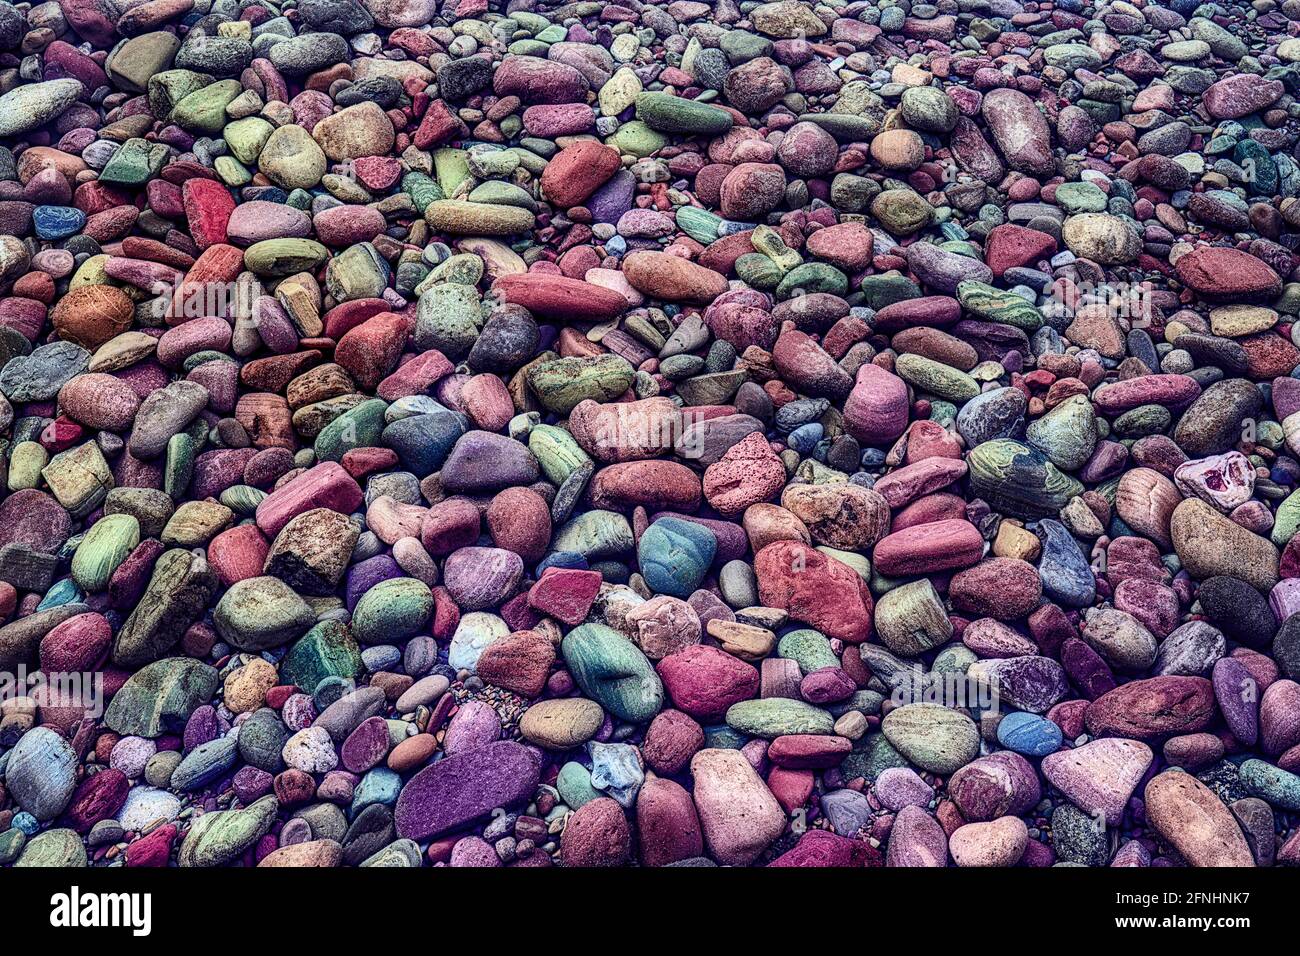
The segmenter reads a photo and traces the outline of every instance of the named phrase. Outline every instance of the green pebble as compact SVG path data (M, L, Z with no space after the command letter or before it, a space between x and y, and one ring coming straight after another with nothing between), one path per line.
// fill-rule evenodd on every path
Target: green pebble
M758 252L741 255L735 263L736 276L748 285L763 291L775 290L784 277L781 268L767 256Z
M86 593L95 593L107 589L111 576L140 542L140 527L137 518L126 514L104 515L92 525L79 545L71 563L71 572L74 580Z
M934 219L934 209L924 197L910 189L888 189L877 195L871 203L871 212L892 235L903 237L914 234L932 223Z
M183 432L172 436L167 443L164 468L164 490L171 499L177 500L184 496L192 478L194 465L197 455L198 443L188 434Z
M1096 420L1092 405L1087 396L1077 395L1069 398L1029 425L1026 431L1026 442L1045 454L1054 465L1066 471L1073 471L1083 466L1092 455L1098 440Z
M48 453L44 446L34 441L21 441L13 449L10 456L8 478L8 487L11 492L39 487L41 479L41 472L49 462Z
M1271 540L1279 547L1284 547L1300 529L1300 490L1293 492L1278 506L1273 527L1271 533Z
M216 669L191 658L173 657L147 664L129 678L113 697L105 713L104 724L120 735L154 738L166 733L180 733L189 717L197 707L211 699L220 682Z
M266 492L248 485L236 485L224 490L219 497L220 503L231 509L235 514L241 517L253 517L258 506L267 496Z
M185 69L173 69L156 73L148 79L147 94L151 113L157 117L170 117L177 105L189 95L202 89L211 83L213 78L208 75Z
M796 660L802 673L806 675L812 671L828 667L840 667L840 661L831 648L830 641L821 633L812 629L799 629L782 636L777 645L778 657Z
M352 631L360 644L396 643L419 633L433 614L434 604L432 592L424 582L414 578L393 578L379 583L365 592L354 608L352 619Z
M133 138L126 141L113 155L98 176L98 181L110 185L141 187L149 180L156 177L170 154L167 146L161 143L152 143L142 138Z
M1144 436L1165 433L1172 423L1172 414L1167 408L1157 405L1144 405L1124 413L1114 420L1113 429L1116 435L1125 438L1139 438Z
M27 836L25 832L15 827L0 833L0 865L7 865L13 862L22 851L27 841Z
M555 785L564 803L572 809L576 809L589 802L606 795L591 786L591 772L581 764L570 760L560 769Z
M250 271L261 277L282 278L301 272L313 272L329 259L330 255L325 246L313 240L297 238L268 239L254 244L245 251L244 264Z
M1042 326L1042 315L1037 307L1022 296L1012 291L998 289L985 283L974 280L964 280L957 285L957 297L963 308L984 320L1013 326L1031 335Z
M776 298L781 301L797 294L826 293L837 296L846 294L848 287L848 277L841 271L827 264L814 262L801 265L789 271L776 288Z
M1063 473L1038 450L1012 439L999 439L981 443L968 453L969 479L972 489L997 510L1014 517L1033 519L1054 515L1074 497L1083 493L1083 484Z
M418 212L422 215L424 211L431 203L445 198L445 194L436 181L423 173L414 171L406 174L402 180L402 190L410 196Z
M443 148L434 151L433 155L435 176L438 184L445 195L450 196L455 194L457 187L471 176L468 163L468 153L464 150L452 148Z
M719 238L718 229L722 222L722 218L706 210L691 206L683 206L678 208L675 219L677 226L689 236L704 245L710 244Z
M978 756L980 737L975 724L968 716L940 704L912 703L893 710L882 721L882 730L889 741L909 762L929 772L944 775L951 774Z
M476 187L466 198L471 202L518 207L533 213L537 212L537 205L532 196L520 187L512 183L490 180Z
M274 129L270 123L258 116L251 116L228 123L223 132L223 136L234 158L244 164L255 164L260 153Z
M292 646L281 663L279 670L281 680L312 692L326 677L355 678L362 670L362 661L358 645L344 625L339 621L327 620L316 625Z
M664 691L662 683L653 666L638 647L617 631L603 624L590 623L578 626L564 637L561 646L562 655L576 682L586 695L597 701L616 718L633 723L646 723L663 707Z
M771 740L777 737L794 734L829 734L833 732L834 720L828 712L805 702L787 698L767 698L741 701L728 708L725 719L729 726L750 736Z
M881 732L868 735L841 763L840 770L846 780L862 777L869 782L874 782L882 771L892 768L910 768L909 762L887 739Z
M1058 185L1055 194L1055 202L1070 215L1085 213L1104 213L1107 208L1107 196L1101 188L1089 182L1069 182Z
M719 135L730 130L733 124L733 119L730 113L721 108L660 92L643 92L637 96L635 103L636 118L657 131L678 134Z
M895 365L896 374L921 391L936 395L960 405L978 396L981 391L979 384L972 377L957 369L925 357L909 353L898 356Z
M296 638L316 623L316 614L302 598L280 579L267 575L238 581L227 590L218 603L213 615L213 622L222 638L240 650L253 652L278 647Z
M76 831L66 828L58 828L43 832L30 839L26 844L14 865L20 868L83 868L89 865L84 842Z
M323 428L317 436L313 447L319 461L341 461L344 454L353 448L378 446L385 423L385 414L389 405L381 399L372 399L363 402L340 415Z
M860 287L864 297L864 305L877 311L891 304L921 297L921 289L907 277L895 270L889 272L868 276L862 280Z
M568 431L553 425L538 424L532 428L528 436L528 447L539 463L543 472L549 481L558 487L577 469L591 462L590 458Z
M188 131L219 134L226 124L226 106L244 91L239 80L229 79L210 84L188 95L177 104L171 116L172 121Z
M278 799L273 795L267 795L244 809L213 811L200 815L189 829L177 855L177 864L182 867L214 867L221 866L239 857L269 831L275 820L278 809Z
M668 141L666 137L642 121L635 120L622 125L606 140L607 144L619 150L620 153L631 155L638 158L646 158L664 147Z
M331 258L326 269L325 280L327 291L336 301L343 302L361 299L381 297L387 287L391 273L387 262L379 253L373 244L366 242L353 245Z
M614 558L629 554L635 549L635 541L630 524L625 516L615 512L593 509L576 515L558 530L552 542L552 550L556 552L573 552L581 554L587 559Z
M612 401L627 391L635 377L635 370L624 358L612 354L587 357L570 356L542 362L532 366L527 375L528 384L544 407L558 415L567 415L582 401L589 398L602 403Z

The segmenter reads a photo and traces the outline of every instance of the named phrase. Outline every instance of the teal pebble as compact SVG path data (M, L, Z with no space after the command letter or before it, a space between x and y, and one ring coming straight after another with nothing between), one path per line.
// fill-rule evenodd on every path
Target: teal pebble
M1294 774L1259 759L1248 759L1239 768L1239 781L1250 794L1264 800L1275 807L1292 812L1300 812L1300 777Z
M230 736L208 741L196 747L185 756L173 772L170 783L171 788L181 791L195 791L216 780L235 765L238 755L237 736Z
M666 517L653 522L641 536L638 552L641 573L650 589L655 593L672 595L684 599L699 587L713 561L717 546L715 536L703 525L681 519Z
M40 611L49 610L69 604L82 602L86 596L71 578L66 578L51 586L35 610Z
M777 646L777 655L782 658L792 659L798 663L801 673L805 675L813 671L828 667L839 667L841 662L832 649L829 639L818 631L804 628L792 631L782 636Z
M356 788L349 813L350 819L355 819L360 812L370 805L379 804L391 807L395 804L402 785L402 780L396 772L383 767L378 767L366 773Z
M556 788L565 804L572 809L576 809L587 803L604 795L591 786L591 774L583 765L571 760L561 768L556 780Z
M662 708L664 691L662 683L652 664L639 648L618 631L600 623L587 623L574 629L562 640L561 653L576 682L586 695L599 703L616 718L633 723L646 723Z

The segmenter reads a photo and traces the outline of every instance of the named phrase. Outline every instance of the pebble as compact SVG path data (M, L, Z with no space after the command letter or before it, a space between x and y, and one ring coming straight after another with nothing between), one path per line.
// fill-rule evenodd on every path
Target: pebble
M72 797L76 782L76 755L66 740L54 731L44 727L36 727L25 733L8 754L5 769L5 784L17 805L41 822L53 820L63 811Z
M496 807L506 807L530 797L538 782L540 769L533 753L519 743L505 740L491 743L425 767L409 779L402 788L394 810L396 833L403 838L421 840L456 829L487 815Z
M881 725L886 739L910 761L922 769L939 774L950 774L970 762L978 753L978 735L975 725L968 717L937 704L917 703L906 705L890 712Z
M1042 791L1038 775L1027 760L1011 751L1000 751L972 761L955 773L949 783L949 792L953 801L966 819L980 821L990 821L1007 814L1020 815L1040 800Z
M1231 813L1211 789L1189 774L1175 770L1168 770L1152 778L1144 790L1146 814L1154 828L1193 866L1254 866L1254 861L1245 838Z
M1007 816L985 823L970 823L960 827L949 837L949 851L955 863L961 867L1002 867L1015 865L1024 853L1028 839L1028 828L1021 818Z
M885 865L895 867L943 867L947 865L948 855L948 838L941 824L926 810L918 806L905 806L896 815L891 829Z
M1107 738L1089 742L1069 750L1058 750L1044 759L1042 765L1043 774L1051 784L1068 797L1078 808L1091 815L1104 815L1108 826L1115 826L1120 823L1129 799L1154 759L1151 749L1141 742L1122 738Z
M603 709L593 701L578 698L574 699L543 701L528 709L520 723L520 731L526 740L552 750L563 750L577 747L591 739L599 730L604 717Z
M702 749L691 759L690 770L694 783L693 795L706 847L714 858L723 865L743 866L753 862L782 831L785 824L785 814L763 781L740 752L735 750Z
M35 716L5 712L0 860L19 865L595 865L1245 865L1294 859L1285 831L1296 797L1300 441L1295 144L1287 71L1300 57L1290 3L1207 11L1069 0L1051 9L1000 3L966 17L950 4L835 8L780 2L611 6L307 0L286 16L164 1L114 9L78 0L53 13L0 6L0 47L15 54L0 111L0 451L0 664L102 675L111 694L103 714L37 696ZM996 693L993 706L947 697L963 689Z

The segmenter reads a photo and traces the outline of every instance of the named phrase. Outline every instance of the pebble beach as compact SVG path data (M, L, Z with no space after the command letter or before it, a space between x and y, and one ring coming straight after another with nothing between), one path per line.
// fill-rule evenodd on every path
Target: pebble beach
M1300 0L936 0L671 0L0 0L0 865L7 867L1276 867L1300 861Z

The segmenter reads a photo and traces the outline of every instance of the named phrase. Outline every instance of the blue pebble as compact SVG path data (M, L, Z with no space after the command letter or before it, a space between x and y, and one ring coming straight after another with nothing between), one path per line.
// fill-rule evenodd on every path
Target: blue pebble
M1045 594L1059 604L1071 607L1086 607L1092 604L1095 597L1096 580L1090 562L1071 533L1060 522L1053 519L1043 519L1039 524L1044 540L1039 569Z
M685 599L699 587L715 557L717 544L714 534L701 524L677 518L664 517L651 524L641 536L638 549L640 572L653 592Z
M84 594L71 578L66 578L54 584L48 591L36 608L38 612L63 606L67 604L80 602L84 600Z
M862 467L868 469L877 468L883 465L886 459L886 452L880 449L868 448L863 450L861 458Z
M620 235L615 235L605 242L605 246L606 252L612 255L620 256L627 250L627 244L625 238Z
M824 433L823 426L817 422L812 422L800 426L790 433L787 439L787 444L802 456L808 455L822 438Z
M1135 533L1132 528L1117 515L1113 515L1110 523L1108 527L1108 536L1112 538L1121 537L1133 536Z
M364 649L361 654L363 664L368 672L373 673L390 670L401 661L402 653L400 648L390 645L373 645Z
M419 477L423 477L441 468L457 441L466 430L465 420L458 413L438 412L429 414L421 414L397 420L387 425L381 435L382 444L395 450L403 464Z
M1058 725L1044 717L1026 712L1014 711L1005 716L998 725L997 736L999 743L1008 749L1027 757L1043 757L1056 751L1061 746L1063 738L1061 730Z
M589 566L585 556L577 552L567 551L556 551L546 556L538 565L536 569L536 577L539 578L547 568L554 567L565 569L573 569L586 570Z
M249 186L240 190L240 201L245 202L259 200L283 204L288 202L288 192L276 186Z
M1039 270L1026 267L1014 267L1004 272L1004 279L1009 282L1028 286L1039 293L1052 283L1052 276Z
M321 680L313 691L313 703L318 713L322 711L355 689L354 682L339 675L329 675Z
M36 818L30 813L25 811L21 811L13 815L12 822L13 827L20 830L28 836L32 836L38 832L40 825Z
M402 786L401 778L397 773L384 767L377 767L366 773L355 789L349 815L353 820L360 812L372 804L382 804L390 807L395 804Z
M33 214L33 224L38 237L44 240L55 241L69 237L81 231L87 220L85 213L73 207L44 205L35 207Z

